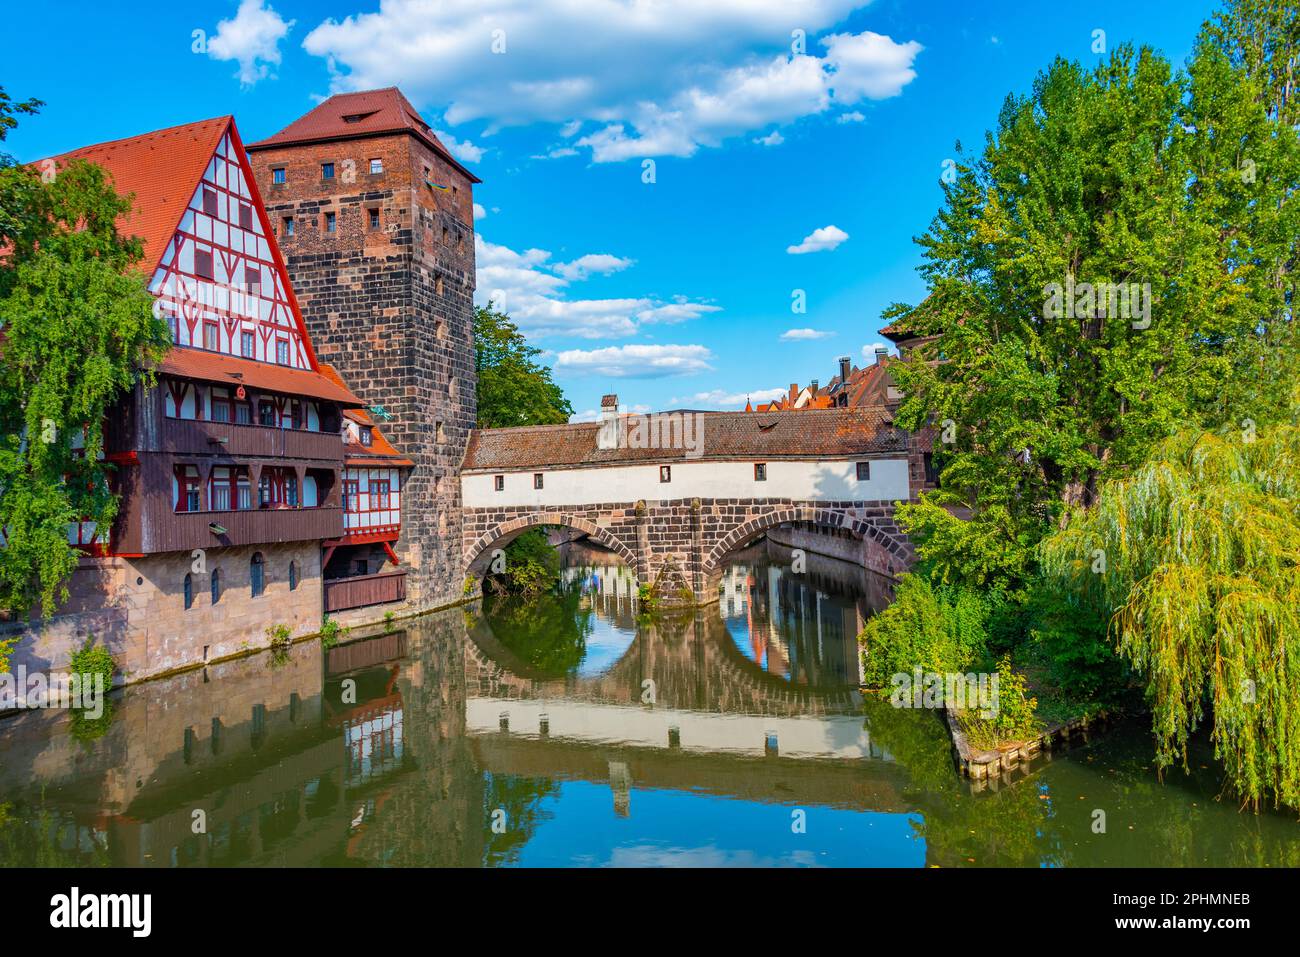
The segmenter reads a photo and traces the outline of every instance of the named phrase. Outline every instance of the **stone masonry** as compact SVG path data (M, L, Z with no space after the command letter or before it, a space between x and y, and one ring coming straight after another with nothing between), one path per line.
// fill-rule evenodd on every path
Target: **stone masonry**
M250 149L252 165L318 358L335 366L348 384L366 403L384 408L376 421L393 444L416 463L403 491L403 528L397 551L407 569L408 611L427 610L459 600L462 571L459 467L477 414L473 335L474 245L471 179L414 135L403 133ZM324 163L334 163L335 177L323 179ZM274 184L274 169L284 169L284 184ZM372 159L382 161L382 172L370 174ZM449 188L443 190L427 185L424 170L432 181ZM334 232L329 232L327 214L333 214Z
M464 566L467 574L481 578L493 560L493 553L528 528L540 525L560 525L586 533L590 538L617 553L636 572L639 583L655 587L663 601L691 601L704 604L717 600L717 584L725 557L773 526L798 522L843 529L862 540L868 569L892 577L902 574L914 559L913 546L893 522L894 503L885 501L803 502L786 499L682 499L599 504L543 510L522 506L465 509L464 516Z

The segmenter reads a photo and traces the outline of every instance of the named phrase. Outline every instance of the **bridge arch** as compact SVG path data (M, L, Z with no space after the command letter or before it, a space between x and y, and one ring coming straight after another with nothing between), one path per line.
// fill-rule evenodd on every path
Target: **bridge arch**
M502 548L528 529L543 526L562 526L579 531L617 554L635 573L639 570L635 552L609 530L580 516L565 512L529 512L494 525L476 539L465 553L464 566L466 575L475 575L479 577L490 561L492 553L496 548Z
M702 564L702 571L708 580L720 571L723 560L732 552L745 546L772 528L790 523L801 522L849 531L858 538L874 543L890 557L906 564L906 544L899 536L881 527L870 517L860 517L853 512L827 507L793 505L774 509L755 516L734 528L709 549Z

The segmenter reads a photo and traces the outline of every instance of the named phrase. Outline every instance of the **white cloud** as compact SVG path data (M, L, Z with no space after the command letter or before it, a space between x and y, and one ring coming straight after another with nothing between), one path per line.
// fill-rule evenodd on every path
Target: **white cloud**
M236 60L239 66L236 76L243 87L251 87L258 81L271 75L271 68L282 63L278 45L296 21L285 21L263 0L242 0L233 19L219 21L216 34L207 41L207 53L211 58L221 61Z
M435 132L439 139L456 158L466 163L476 163L480 162L485 151L482 147L477 146L467 140L458 140L454 135L440 130Z
M714 356L704 345L654 345L630 344L591 350L568 350L559 352L555 366L557 373L596 375L618 378L661 378L688 375L711 371L710 361Z
M697 0L656 0L655 4L600 0L381 0L379 9L321 23L305 38L304 49L327 60L335 92L399 85L417 104L442 111L448 125L481 121L489 133L502 127L553 123L566 141L589 128L571 147L586 147L598 163L660 155L689 156L699 148L858 102L896 96L916 76L913 64L922 46L870 32L828 34L807 53L792 55L788 44L792 25L787 0L754 0L702 3ZM864 0L804 0L796 24L811 36L831 30ZM504 52L493 53L494 32L506 42Z
M614 256L610 254L586 254L571 262L555 265L554 271L567 280L582 280L593 274L606 275L623 270L633 265L633 260Z
M833 336L834 332L809 328L792 328L781 334L780 338L787 341L810 340L817 340L827 338Z
M717 389L686 396L674 397L670 400L670 405L693 408L728 410L734 411L743 409L747 402L757 404L769 402L787 394L787 390L782 388L774 388L740 392L729 393L721 389Z
M531 249L520 252L488 241L475 234L477 279L475 303L482 306L490 300L499 308L507 312L525 333L535 338L551 335L565 335L583 338L609 338L636 334L643 325L676 323L722 309L718 306L678 296L667 302L648 296L595 299L567 299L568 286L593 274L608 274L630 267L634 261L607 254L587 254L567 263L553 264L547 250Z
M856 110L841 114L836 118L836 122L840 124L859 123L865 121L866 117L862 112Z
M862 352L863 356L868 359L874 361L875 357L876 349L881 348L888 348L886 344L881 342L875 342L862 346Z
M797 245L787 246L787 253L797 255L833 250L849 238L848 234L834 225L829 225L814 230Z
M479 203L475 202L473 205L473 217L476 221L485 218L488 214L486 209Z
M785 142L784 138L778 130L774 130L766 136L755 138L753 141L754 143L766 146L775 146L780 145Z

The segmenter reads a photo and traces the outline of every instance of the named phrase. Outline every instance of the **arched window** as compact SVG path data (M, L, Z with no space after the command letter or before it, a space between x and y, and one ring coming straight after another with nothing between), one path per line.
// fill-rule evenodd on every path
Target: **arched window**
M211 603L214 605L219 602L221 595L221 582L219 569L215 569L211 572L210 579Z
M289 587L291 591L296 589L298 585L298 570L296 561L291 561L289 567Z
M192 574L188 573L184 576L183 585L184 607L187 611L192 607L194 598Z
M261 553L257 552L251 557L250 567L251 593L252 597L260 597L264 592L265 583L264 576L264 561Z

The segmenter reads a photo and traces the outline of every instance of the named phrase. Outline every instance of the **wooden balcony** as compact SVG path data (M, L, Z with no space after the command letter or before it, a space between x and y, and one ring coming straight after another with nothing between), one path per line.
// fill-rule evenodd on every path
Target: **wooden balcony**
M187 550L201 548L267 544L335 538L342 534L343 524L342 509L337 506L227 511L205 511L157 514L144 524L143 540L137 550L128 543L122 550L148 553ZM219 527L221 532L214 531L211 525Z
M343 441L336 432L321 432L202 420L165 418L160 432L161 446L160 451L183 455L217 455L234 458L290 458L341 463L343 458Z
M328 580L324 581L324 600L326 613L404 600L406 596L405 580L407 572L403 569L398 571Z

